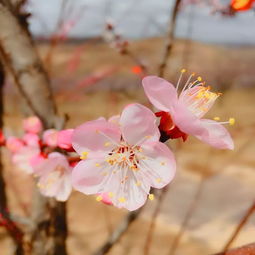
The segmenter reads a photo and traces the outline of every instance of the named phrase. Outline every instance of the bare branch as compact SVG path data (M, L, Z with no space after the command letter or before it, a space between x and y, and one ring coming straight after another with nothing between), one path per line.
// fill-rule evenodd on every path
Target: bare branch
M8 204L6 192L6 186L3 174L3 169L1 157L1 150L0 152L0 226L2 226L6 228L16 245L16 250L15 254L18 255L22 255L24 254L22 244L23 236L23 232L10 217L8 208ZM1 61L0 63L0 130L2 133L3 125L3 110L4 112L3 103L3 94L4 76L4 72Z
M239 234L252 215L255 213L255 200L245 213L243 217L241 219L237 226L232 235L224 247L223 250L225 252L227 251L236 239Z
M26 29L21 24L19 19L12 11L6 3L7 0L0 0L0 49L5 61L5 65L7 66L14 78L16 84L21 94L24 98L32 113L36 114L42 121L45 128L62 128L64 121L57 117L56 112L56 108L50 88L50 83L42 64L34 47L31 37ZM30 234L32 244L31 251L32 254L40 255L66 255L66 249L65 242L67 234L65 203L60 203L54 200L50 200L42 196L36 188L36 193L33 200L34 204L32 216L33 224Z
M95 252L94 255L103 255L110 251L110 250L121 238L131 225L138 217L141 213L142 211L142 207L141 209L134 211L130 212L118 226L113 232L107 240L103 245L103 246L98 249L99 250Z
M159 66L159 76L163 77L165 75L165 71L167 64L167 60L168 60L172 50L174 41L174 36L176 25L176 21L180 4L181 4L181 0L175 0L175 1L169 24L169 28L166 40L165 50Z
M255 243L252 243L238 248L232 249L221 253L213 254L216 255L255 255Z

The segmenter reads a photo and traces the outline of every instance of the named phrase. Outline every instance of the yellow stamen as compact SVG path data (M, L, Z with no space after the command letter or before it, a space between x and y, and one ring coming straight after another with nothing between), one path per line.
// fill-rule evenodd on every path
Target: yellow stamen
M114 195L113 192L109 192L108 195L111 199Z
M202 77L199 76L197 79L200 83L202 81Z
M96 163L95 166L98 167L101 165L98 163Z
M229 118L229 123L230 125L234 125L235 123L235 118Z
M82 152L82 156L80 156L80 159L84 160L87 159L88 152Z
M101 195L100 195L96 197L96 201L98 201L98 202L102 200L103 199Z
M220 117L214 117L215 122L216 121L219 121L220 119Z
M149 194L149 196L148 196L150 200L154 200L154 194Z
M186 69L182 69L181 72L181 73L185 73L186 71Z
M157 178L156 181L157 182L159 183L163 180L161 178Z
M119 202L123 203L127 200L123 197L121 197L117 200L119 200Z
M107 147L111 145L111 143L109 142L105 142L104 146Z

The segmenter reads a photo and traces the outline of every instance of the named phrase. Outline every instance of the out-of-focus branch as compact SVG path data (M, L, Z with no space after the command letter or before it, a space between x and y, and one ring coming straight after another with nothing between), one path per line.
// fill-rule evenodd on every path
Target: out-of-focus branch
M134 211L130 212L118 226L113 232L107 240L103 245L103 246L98 249L99 250L95 252L94 255L103 255L110 251L111 248L120 240L123 235L128 229L132 223L136 220L141 213L142 211L142 207L141 209Z
M163 77L165 73L165 70L167 65L167 61L169 58L169 57L171 54L174 42L174 35L176 26L176 22L180 4L181 4L181 0L175 0L173 10L171 14L166 41L165 44L166 42L164 53L161 60L159 67L159 76Z
M155 228L157 217L159 215L162 204L165 197L169 188L169 186L165 187L160 192L160 194L159 194L156 208L152 216L152 218L150 224L148 233L146 239L144 249L144 255L149 255L150 251L150 249L152 242L153 235Z
M1 157L1 150L0 153L0 226L1 226L5 227L8 232L17 246L15 254L18 255L22 255L24 254L22 245L23 233L22 231L11 218L9 212L8 208L8 204L6 192L6 186L3 174L3 169ZM3 101L3 93L4 79L5 75L4 74L4 70L1 61L0 62L0 132L2 132L3 128L3 114L4 110Z
M33 113L40 117L46 127L54 126L56 122L55 116L56 112L56 108L53 100L51 91L49 87L49 81L33 45L32 41L20 24L18 20L8 8L9 7L3 3L6 1L0 0L0 41L1 51L4 57L6 65L15 79L15 82L21 94L22 94Z
M235 248L221 253L213 254L216 255L255 255L255 243L252 243L241 247Z
M50 83L42 64L34 47L31 37L26 29L21 24L17 16L15 16L6 3L6 0L0 0L0 46L1 52L4 57L5 64L10 71L21 94L25 100L32 113L37 115L42 121L45 128L62 128L64 121L57 117L56 112L56 108L50 88ZM31 254L42 255L66 255L66 246L65 242L67 234L65 203L59 203L54 200L50 200L42 196L36 188L36 193L33 202L32 214L33 226L30 232L30 238L32 245L31 250Z
M250 218L255 212L255 200L245 213L243 217L241 219L239 223L236 227L232 235L225 245L223 249L224 252L226 252L230 247L233 243L243 228ZM255 253L255 245L254 247L254 255ZM247 253L242 253L245 254Z

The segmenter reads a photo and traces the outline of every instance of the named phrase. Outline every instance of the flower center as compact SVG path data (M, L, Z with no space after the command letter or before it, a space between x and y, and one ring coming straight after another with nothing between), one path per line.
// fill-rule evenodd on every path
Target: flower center
M122 168L126 168L127 167L132 170L134 171L138 171L139 170L138 167L140 154L142 150L140 146L139 145L131 146L124 142L122 142L119 146L115 148L110 152L106 158L106 161L111 165L117 165Z

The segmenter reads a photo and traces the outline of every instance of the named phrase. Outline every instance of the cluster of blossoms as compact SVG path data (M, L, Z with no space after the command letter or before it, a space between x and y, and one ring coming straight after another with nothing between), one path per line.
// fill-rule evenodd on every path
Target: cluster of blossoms
M6 139L5 146L11 151L13 163L28 173L34 175L37 180L38 187L43 195L55 198L60 201L67 200L73 188L87 195L96 194L96 200L122 208L130 210L135 210L142 206L148 198L152 200L154 196L150 192L151 188L162 188L171 182L175 175L176 165L174 155L167 145L163 143L169 139L182 138L185 142L190 134L214 147L222 149L234 149L233 142L228 132L222 124L234 124L234 119L230 118L228 122L219 122L215 120L203 119L204 115L212 106L220 94L211 92L209 87L206 87L201 78L194 79L194 74L192 74L181 89L181 82L185 70L182 71L176 87L163 79L155 76L147 76L142 81L145 93L152 104L160 111L155 113L143 105L136 103L126 106L120 115L114 116L108 120L101 118L87 122L73 129L59 131L52 129L43 132L40 120L36 116L25 119L23 125L25 132L23 138L10 137Z

